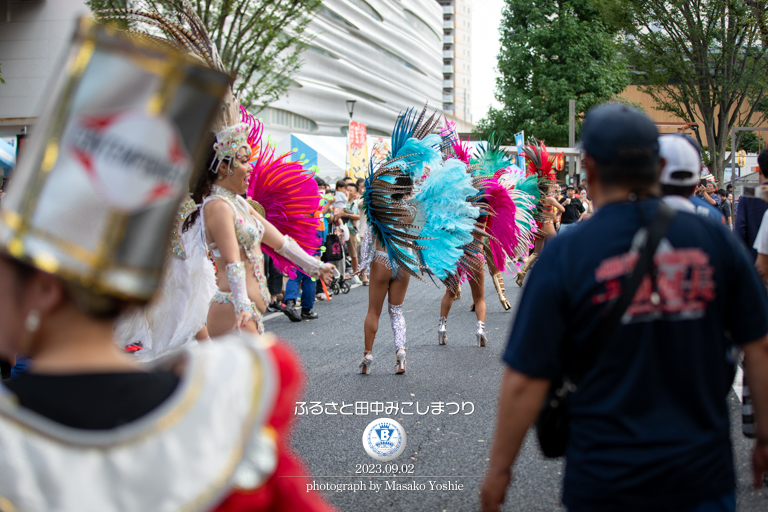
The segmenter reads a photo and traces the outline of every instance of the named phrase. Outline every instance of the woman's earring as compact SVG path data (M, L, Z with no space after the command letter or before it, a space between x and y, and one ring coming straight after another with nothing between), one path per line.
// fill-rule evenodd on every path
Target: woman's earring
M218 179L221 180L223 180L225 176L223 174L219 174L221 175L218 175Z
M38 310L32 309L28 314L25 320L25 327L28 332L33 333L39 329L40 325L41 316Z
M230 176L234 174L234 170L233 170L230 165L228 172L228 176L229 174Z

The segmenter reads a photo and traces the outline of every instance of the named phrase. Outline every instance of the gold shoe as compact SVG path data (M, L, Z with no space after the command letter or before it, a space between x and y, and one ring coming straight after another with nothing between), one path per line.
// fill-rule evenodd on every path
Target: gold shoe
M364 357L359 365L361 369L361 374L370 374L370 367L372 364L372 351L364 351Z
M523 282L526 275L528 271L533 265L538 255L536 253L532 253L529 257L525 264L522 271L519 271L516 277L517 284L521 287L523 286Z
M505 310L508 310L512 307L505 296L505 291L503 278L500 272L492 276L492 279L501 303Z

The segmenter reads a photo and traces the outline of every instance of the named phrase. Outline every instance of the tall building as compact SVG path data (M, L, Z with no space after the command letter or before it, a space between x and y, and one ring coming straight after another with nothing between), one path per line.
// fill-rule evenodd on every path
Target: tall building
M469 0L437 0L443 11L443 69L443 90L442 99L443 109L446 113L468 122L472 123L471 105L471 9Z
M5 84L0 83L0 140L5 151L0 154L0 179L4 171L10 172L9 161L15 163L16 150L22 147L29 127L35 124L50 75L59 69L61 53L66 48L74 32L76 17L90 14L84 0L65 0L33 1L0 0L0 72ZM2 157L10 146L14 160Z
M337 136L345 136L349 119L345 101L355 99L354 120L366 124L370 136L389 136L399 112L410 106L420 106L428 101L431 109L442 110L442 66L443 12L439 4L431 0L325 0L308 29L313 39L308 50L302 54L303 65L293 78L293 84L287 93L258 114L265 124L265 131L278 140L290 133Z

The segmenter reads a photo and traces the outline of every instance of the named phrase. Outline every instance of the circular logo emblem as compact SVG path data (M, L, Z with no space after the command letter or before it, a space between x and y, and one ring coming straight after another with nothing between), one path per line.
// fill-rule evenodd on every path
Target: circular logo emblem
M405 448L406 444L406 434L404 429L396 420L385 418L380 419L376 419L367 426L363 434L363 445L367 453L373 458L380 461L390 461L395 459L401 455Z

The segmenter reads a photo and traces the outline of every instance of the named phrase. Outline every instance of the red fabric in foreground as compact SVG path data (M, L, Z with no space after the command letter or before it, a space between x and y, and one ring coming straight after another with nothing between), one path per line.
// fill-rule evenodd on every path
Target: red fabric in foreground
M276 362L279 375L279 392L268 425L274 428L277 434L278 458L276 471L262 487L253 491L234 491L213 511L218 512L258 512L263 511L286 512L336 512L334 508L316 491L306 492L306 485L310 482L308 478L300 476L309 474L309 470L290 449L290 441L294 420L294 405L303 388L304 379L295 352L285 343L279 341L270 348ZM289 476L299 478L284 478Z

